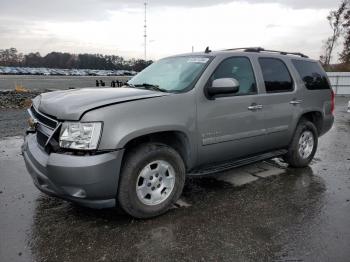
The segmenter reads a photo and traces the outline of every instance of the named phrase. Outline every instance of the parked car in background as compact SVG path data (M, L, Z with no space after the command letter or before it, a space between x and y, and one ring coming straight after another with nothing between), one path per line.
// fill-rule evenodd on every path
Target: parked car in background
M133 71L125 70L110 70L76 69L62 69L44 68L40 68L18 67L0 67L0 74L17 75L44 75L49 76L47 75L60 76L89 76L87 75L94 76L120 76L124 75L127 76L132 75L136 75L137 72Z
M207 48L205 52L185 54L159 60L134 77L122 88L79 89L46 93L35 98L29 112L30 124L22 149L26 166L38 189L48 194L94 208L101 208L119 206L133 217L147 218L164 214L181 195L186 174L199 175L213 174L235 167L275 157L282 157L291 167L306 167L315 155L319 137L327 132L333 125L334 97L326 74L318 62L302 54L266 50L259 48L235 49L213 52Z

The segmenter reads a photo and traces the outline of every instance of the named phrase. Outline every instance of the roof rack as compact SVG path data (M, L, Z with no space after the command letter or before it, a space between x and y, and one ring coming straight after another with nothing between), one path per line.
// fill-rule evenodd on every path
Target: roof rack
M265 50L264 48L258 47L245 47L243 48L236 48L221 50L224 51L230 51L241 50L245 52L263 52L278 53L282 55L291 55L300 56L304 58L308 58L309 57L301 53L297 52L287 52L283 51L269 50Z

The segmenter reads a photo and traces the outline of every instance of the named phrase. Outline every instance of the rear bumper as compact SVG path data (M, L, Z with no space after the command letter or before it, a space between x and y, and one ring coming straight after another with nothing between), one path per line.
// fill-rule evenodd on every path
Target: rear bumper
M36 187L44 193L74 202L87 207L96 208L103 208L114 207L116 203L115 199L117 192L121 162L123 154L123 150L117 151L91 156L78 156L59 154L54 153L48 154L38 145L34 134L30 134L26 136L22 149L23 155L27 169L31 176Z
M334 123L334 116L330 114L330 115L324 117L322 126L321 131L319 135L320 136L321 136L327 132L331 129Z

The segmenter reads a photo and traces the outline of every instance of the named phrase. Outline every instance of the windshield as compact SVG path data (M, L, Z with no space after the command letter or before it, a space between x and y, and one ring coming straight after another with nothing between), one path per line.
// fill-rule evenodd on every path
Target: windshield
M161 90L167 92L180 92L185 90L189 88L194 82L209 62L210 58L203 56L183 56L181 57L174 57L162 59L154 63L138 74L128 82L129 85L141 88L149 89L153 87L157 87L159 91Z

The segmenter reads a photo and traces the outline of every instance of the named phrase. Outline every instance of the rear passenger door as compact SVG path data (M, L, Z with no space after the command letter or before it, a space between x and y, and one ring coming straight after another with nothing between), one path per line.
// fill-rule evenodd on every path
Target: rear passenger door
M263 80L265 87L265 94L262 94L262 98L267 144L268 149L277 149L288 145L292 134L293 119L297 116L298 104L300 101L291 72L290 68L287 67L288 61L273 57L259 57L257 61L260 67Z

